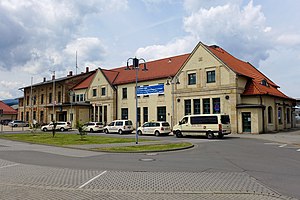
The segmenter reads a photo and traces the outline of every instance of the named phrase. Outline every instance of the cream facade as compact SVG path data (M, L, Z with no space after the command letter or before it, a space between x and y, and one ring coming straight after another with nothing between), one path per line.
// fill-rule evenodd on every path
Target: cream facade
M163 85L164 90L163 94L142 95L138 97L138 108L136 113L135 85L135 73L128 74L123 67L111 70L97 69L94 76L87 84L83 78L76 84L84 83L79 87L73 86L66 89L65 83L61 84L60 88L56 88L55 99L61 98L63 104L55 106L55 113L58 118L62 114L64 120L78 122L97 121L107 123L117 119L130 119L135 124L137 116L138 126L148 121L168 121L173 127L184 115L195 114L209 114L217 113L230 115L232 133L251 133L256 134L287 129L295 126L294 113L295 100L286 96L276 89L279 87L248 63L238 60L217 46L207 46L200 42L190 54L182 55L183 61L179 63L179 56L163 60L151 61L152 68L148 71L139 74L138 81L138 86ZM44 119L49 120L52 114L51 103L47 100L52 89L50 82L32 93L40 97L43 93L45 99L44 104L39 103L39 112L44 111ZM24 93L26 102L28 102L29 91L27 86ZM74 93L73 98L69 99L67 93L71 89ZM28 104L18 111L22 113L26 111Z

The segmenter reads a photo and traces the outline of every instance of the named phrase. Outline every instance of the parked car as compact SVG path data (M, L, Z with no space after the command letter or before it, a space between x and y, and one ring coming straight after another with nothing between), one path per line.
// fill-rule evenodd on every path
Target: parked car
M229 115L217 114L200 114L198 115L188 115L183 117L173 128L173 133L177 136L175 137L180 137L188 135L198 136L203 135L207 136L208 139L212 139L214 138L216 133L218 138L223 138L224 135L227 135L231 133L231 128L230 119Z
M1 120L0 124L5 125L9 125L7 124L13 120L10 119L3 119L5 120Z
M59 121L54 123L56 124L55 129L55 130L59 130L63 132L63 131L67 131L71 129L72 128L70 122L61 122ZM41 129L41 130L45 132L48 131L53 130L54 126L53 122L52 122L47 125L42 126Z
M83 131L90 132L102 132L104 129L104 124L101 122L87 122L89 123L85 123L82 127Z
M117 133L121 134L126 133L132 133L133 129L133 124L131 120L117 120L113 121L106 126L104 127L104 131L106 134L109 133Z
M8 123L8 125L12 127L28 127L29 125L29 123L21 120L14 120Z
M136 132L140 135L145 134L151 134L156 136L163 135L168 135L171 131L170 124L167 122L147 122L142 125L142 126L138 128L138 132Z

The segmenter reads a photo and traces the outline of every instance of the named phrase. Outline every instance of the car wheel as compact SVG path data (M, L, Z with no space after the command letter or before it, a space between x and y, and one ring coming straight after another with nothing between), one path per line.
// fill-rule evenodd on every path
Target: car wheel
M61 132L64 132L65 130L62 126L60 129Z
M43 128L43 131L46 132L47 130L47 128Z
M221 133L219 133L217 137L220 139L221 139L225 136Z
M142 131L140 129L138 132L138 135L142 135Z
M155 133L155 136L160 136L160 132L159 131L155 131L154 135Z
M104 133L107 134L109 133L108 129L104 129Z
M176 137L179 138L183 137L182 133L180 132L182 131L177 130L175 133Z
M95 131L91 128L90 131L92 133Z
M120 129L119 128L118 132L120 135L124 132Z
M213 139L214 137L214 136L213 132L209 131L210 132L206 132L208 133L206 134L208 139Z
M17 123L16 125L15 123L14 127L18 127Z

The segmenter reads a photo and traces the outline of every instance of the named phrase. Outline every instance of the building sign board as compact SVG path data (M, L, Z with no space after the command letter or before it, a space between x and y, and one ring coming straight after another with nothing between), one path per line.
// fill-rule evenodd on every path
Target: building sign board
M164 84L155 84L157 85L143 86L139 86L137 89L137 96L149 95L160 94L164 94Z

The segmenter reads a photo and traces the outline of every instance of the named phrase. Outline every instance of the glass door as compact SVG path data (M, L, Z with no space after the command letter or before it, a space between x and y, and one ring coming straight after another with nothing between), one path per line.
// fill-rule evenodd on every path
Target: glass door
M251 112L243 112L242 115L242 120L243 132L251 132Z

